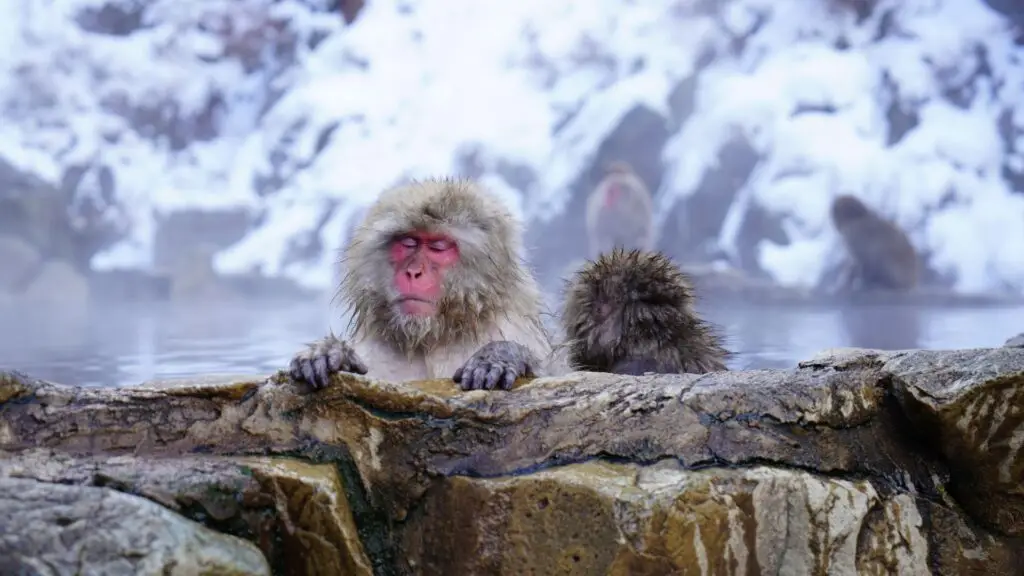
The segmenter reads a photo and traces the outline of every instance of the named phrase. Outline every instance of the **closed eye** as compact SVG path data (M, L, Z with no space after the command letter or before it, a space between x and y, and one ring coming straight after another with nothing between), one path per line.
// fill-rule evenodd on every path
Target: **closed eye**
M433 251L445 251L449 250L453 247L453 243L449 240L440 239L429 242L428 247Z

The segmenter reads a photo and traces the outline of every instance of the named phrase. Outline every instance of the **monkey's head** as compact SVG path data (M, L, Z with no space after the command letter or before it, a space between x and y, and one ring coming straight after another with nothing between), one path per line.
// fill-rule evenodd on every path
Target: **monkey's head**
M838 229L842 229L847 223L857 221L870 216L871 212L869 208L859 199L851 195L840 195L833 200L831 207L831 216L833 223Z
M699 321L692 309L694 297L689 279L672 261L659 252L654 252L616 248L585 264L569 282L566 292L563 316L571 360L578 365L601 371L610 369L617 361L645 352L644 348L657 348L661 343L685 342Z
M633 174L634 172L633 168L628 162L620 160L614 160L609 162L605 165L604 170L606 175L613 174Z
M499 313L524 306L514 298L524 290L537 290L522 272L521 224L499 200L490 196L471 181L438 178L399 186L383 192L366 214L345 251L346 272L340 291L353 313L356 330L370 331L407 351L441 345L467 337L488 326Z
M624 177L635 177L635 174L630 164L624 161L616 160L607 163L604 168L605 174L604 182L608 183L604 191L603 205L606 209L614 207L624 200L631 200L633 195L629 193L631 186L626 182Z

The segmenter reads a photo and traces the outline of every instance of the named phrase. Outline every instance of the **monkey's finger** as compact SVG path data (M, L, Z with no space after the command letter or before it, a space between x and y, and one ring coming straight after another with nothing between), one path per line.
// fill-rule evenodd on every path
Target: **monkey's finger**
M497 388L500 380L501 381L504 370L501 365L495 364L491 368L487 375L484 387L488 390L493 390Z
M312 362L313 370L317 378L317 382L316 383L318 388L323 388L328 385L331 373L328 364L328 357L324 356L316 357Z
M453 381L457 383L458 383L462 380L463 372L463 367L459 366L461 367L457 368L452 377Z
M461 366L457 371L458 377L456 381L460 383L463 390L473 390L473 373L477 366L477 362L475 358L471 358Z
M472 377L472 389L484 389L489 371L486 363L478 366L473 370Z
M349 362L351 370L350 371L354 373L364 375L368 373L368 368L364 362L353 352L349 352Z
M516 372L511 370L505 370L504 376L503 389L510 390L514 384L516 380L517 376Z
M312 362L307 361L300 362L302 380L310 385L314 388L318 388L318 384L316 378L316 376Z

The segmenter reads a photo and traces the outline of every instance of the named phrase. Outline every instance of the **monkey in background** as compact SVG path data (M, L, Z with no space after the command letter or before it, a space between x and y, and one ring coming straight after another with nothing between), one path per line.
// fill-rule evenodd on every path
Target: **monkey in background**
M568 350L568 363L576 370L636 375L647 372L664 373L703 373L727 370L725 362L730 355L711 326L699 317L693 307L694 298L692 285L687 276L667 257L657 252L616 248L583 265L567 284L562 319Z
M315 389L327 386L332 372L350 372L393 381L451 377L463 390L510 388L518 376L544 376L549 369L541 364L551 357L551 343L541 321L541 295L535 279L522 262L522 225L500 201L469 180L434 179L395 187L382 193L366 213L345 250L346 272L338 293L354 313L349 338L343 340L331 335L309 345L292 359L289 371L294 380L308 383Z
M905 291L915 287L918 281L918 256L907 235L894 224L878 215L853 195L840 195L834 199L831 208L831 220L841 236L850 260L843 283L847 288L856 285L865 290L877 289Z
M628 163L615 160L607 165L604 177L587 200L585 222L591 259L616 247L651 250L654 242L653 201L647 188Z

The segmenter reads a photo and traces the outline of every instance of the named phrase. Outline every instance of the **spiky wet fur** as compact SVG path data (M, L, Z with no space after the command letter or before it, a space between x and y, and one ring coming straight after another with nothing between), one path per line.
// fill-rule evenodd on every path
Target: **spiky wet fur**
M701 373L724 370L729 353L721 344L712 327L698 317L693 307L694 298L692 285L687 276L665 256L657 252L616 248L583 265L567 284L562 318L570 362L575 370L631 373L637 366L660 372Z
M478 340L499 320L499 314L524 318L540 318L541 304L538 286L523 264L522 225L503 204L472 181L446 178L425 180L399 186L383 192L358 226L344 254L346 274L342 280L339 294L352 311L355 334L375 335L406 353L422 352L461 341ZM397 312L394 302L398 295L393 282L393 268L388 260L390 242L397 236L414 230L447 235L456 241L460 256L460 262L446 274L443 299L438 303L438 313L432 318L410 317Z

